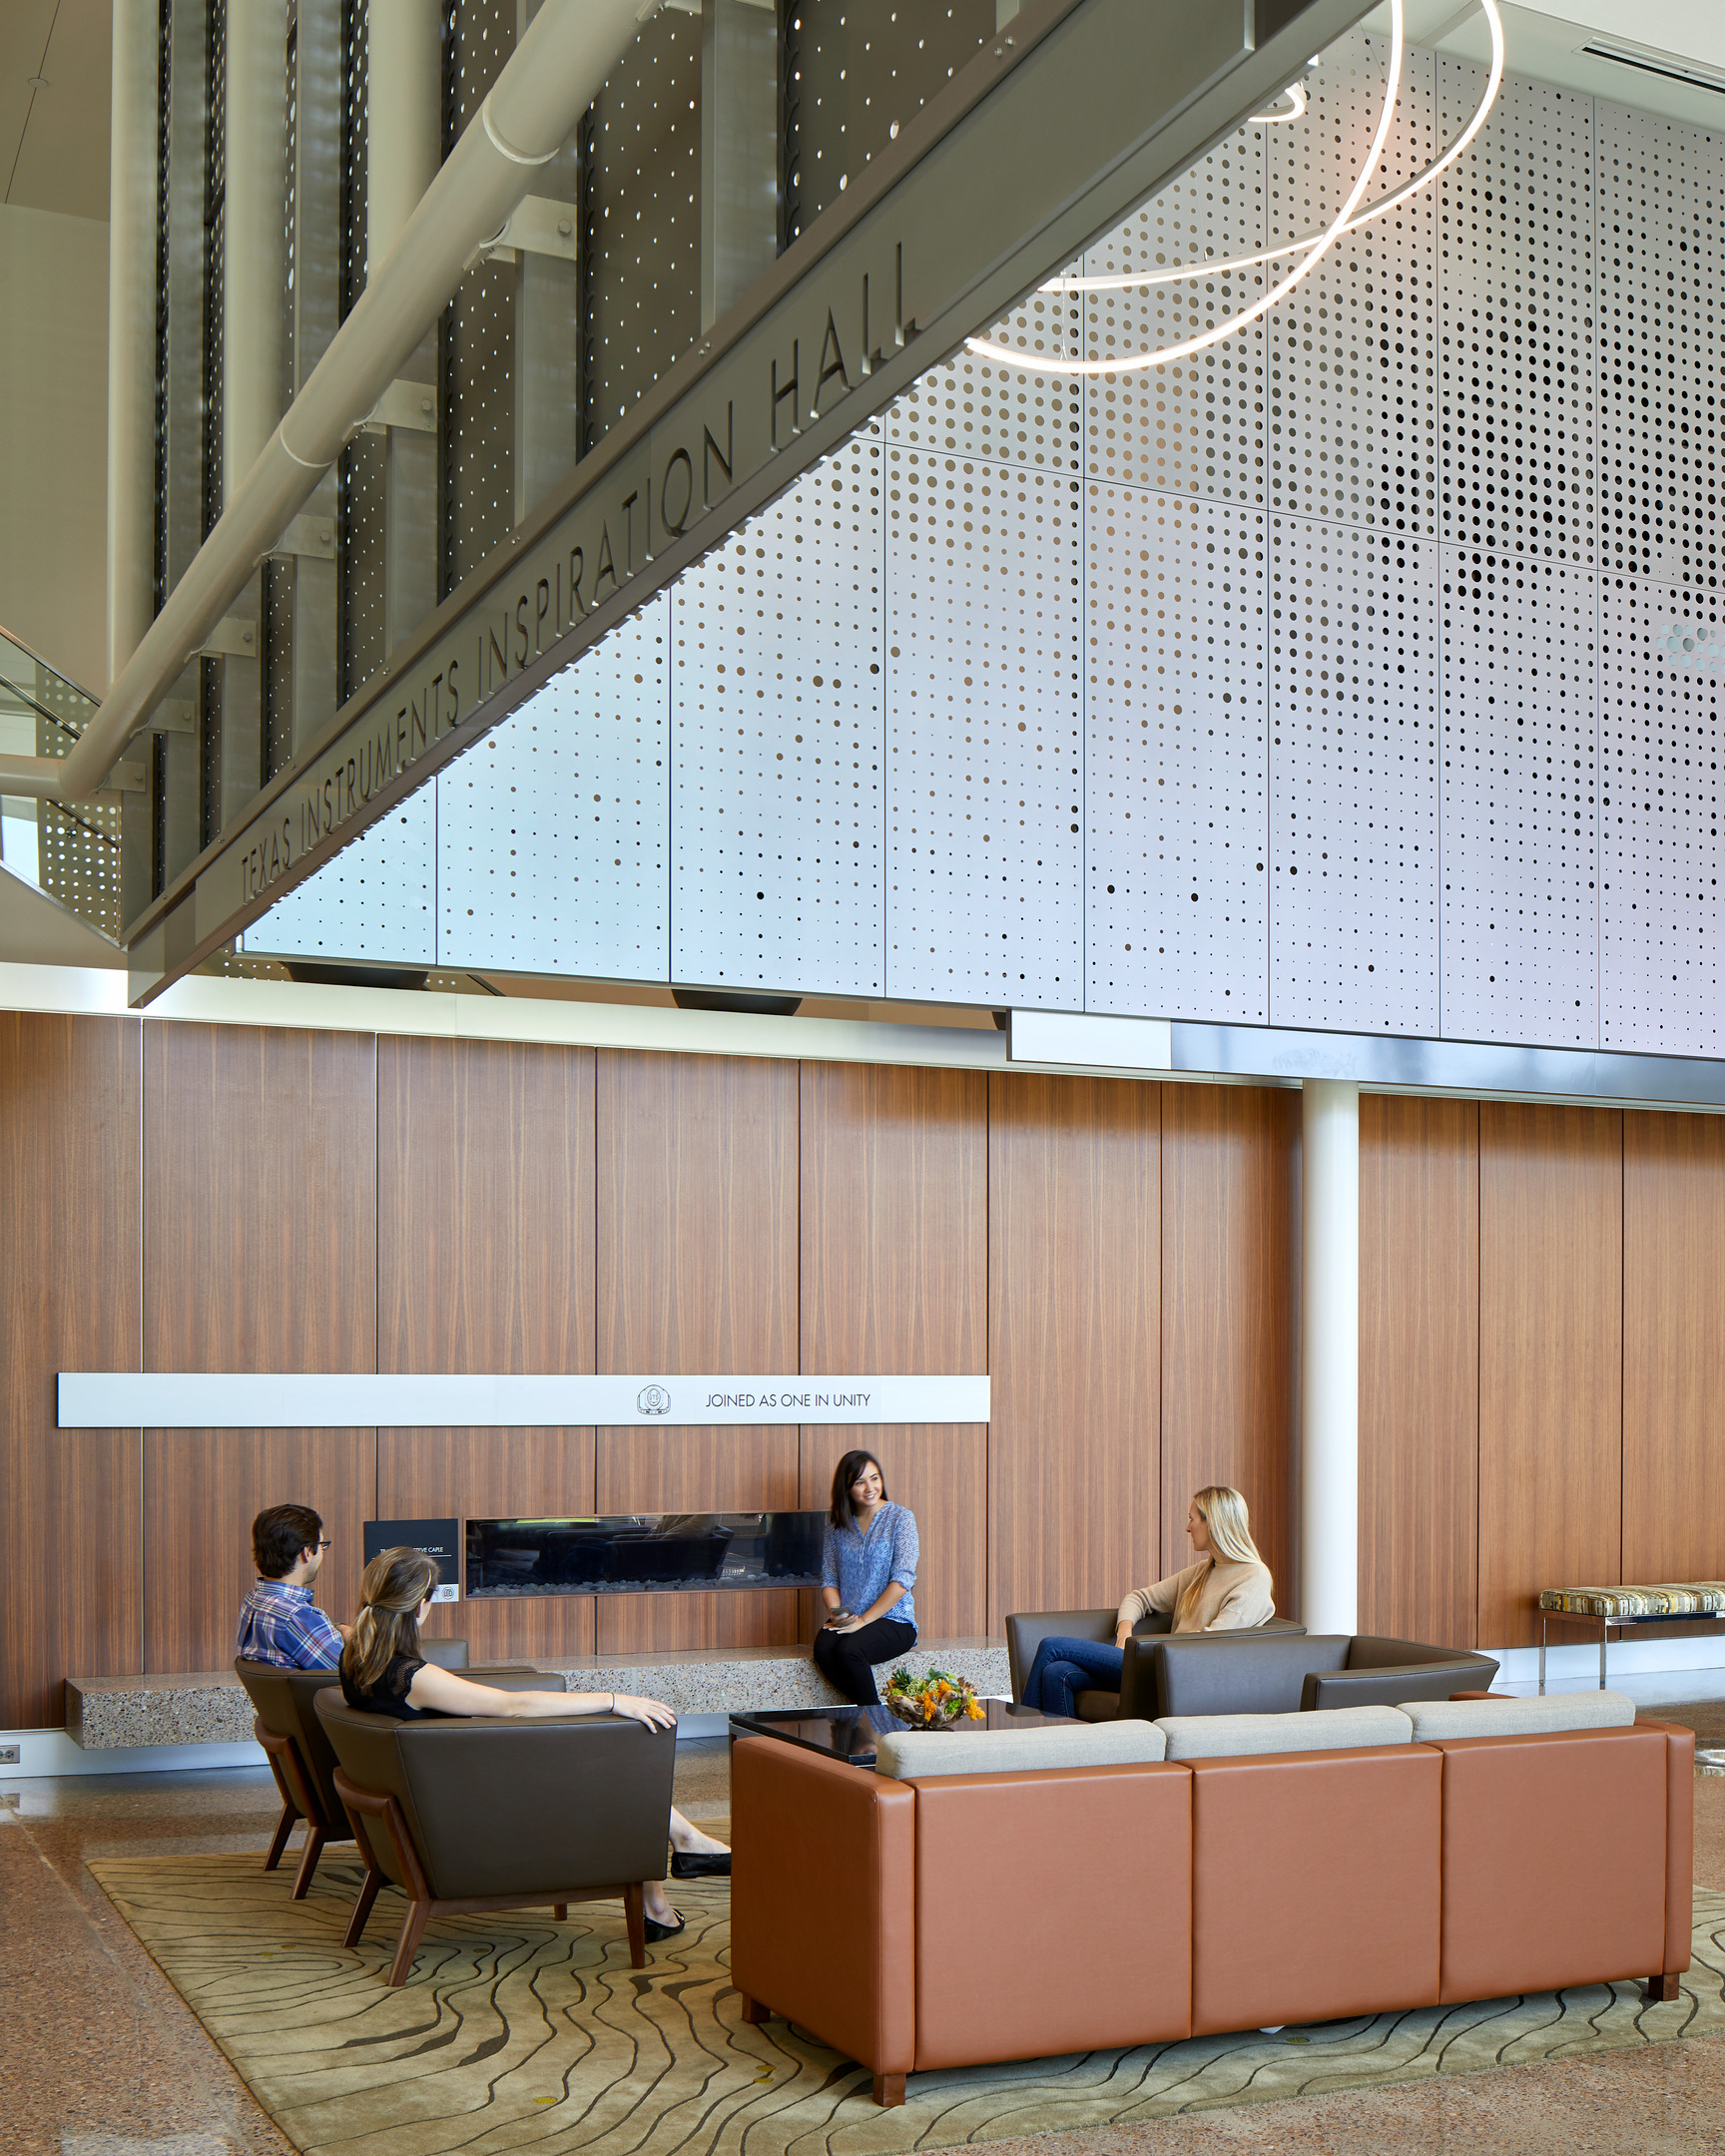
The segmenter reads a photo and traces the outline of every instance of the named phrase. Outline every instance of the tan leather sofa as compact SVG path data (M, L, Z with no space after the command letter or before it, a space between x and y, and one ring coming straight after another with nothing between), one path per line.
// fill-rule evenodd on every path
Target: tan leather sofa
M741 1739L733 1749L733 1977L750 2021L778 2012L871 2070L877 2102L901 2102L906 2073L1336 2018L1624 1978L1645 1978L1668 1999L1690 1959L1693 1732L1657 1722L1564 1729L1555 1718L1493 1714L1526 1702L1393 1708L1132 1726L1192 1755L1157 1761L891 1779L768 1738ZM1338 1749L1339 1731L1459 1727L1483 1733ZM1327 1749L1226 1753L1233 1721L1264 1746L1298 1735Z

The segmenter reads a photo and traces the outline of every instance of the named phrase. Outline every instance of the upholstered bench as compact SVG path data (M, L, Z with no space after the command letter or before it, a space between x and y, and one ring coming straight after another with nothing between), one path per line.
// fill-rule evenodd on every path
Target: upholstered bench
M1538 1688L1541 1695L1545 1690L1547 1625L1551 1621L1600 1625L1599 1689L1607 1688L1607 1639L1612 1626L1689 1621L1717 1621L1725 1619L1725 1580L1651 1585L1592 1586L1544 1589L1539 1596L1540 1628Z

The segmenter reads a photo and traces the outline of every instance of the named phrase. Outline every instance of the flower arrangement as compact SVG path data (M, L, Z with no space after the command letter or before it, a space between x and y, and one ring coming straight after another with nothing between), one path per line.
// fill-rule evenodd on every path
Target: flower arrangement
M934 1730L949 1728L962 1718L974 1722L985 1721L985 1709L970 1681L936 1668L917 1678L901 1665L891 1673L883 1697L888 1710L900 1721L915 1729Z

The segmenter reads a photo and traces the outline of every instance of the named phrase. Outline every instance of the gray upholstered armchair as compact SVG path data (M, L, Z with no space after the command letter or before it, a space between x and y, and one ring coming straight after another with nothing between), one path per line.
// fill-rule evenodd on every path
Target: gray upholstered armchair
M295 1824L303 1817L307 1831L291 1898L304 1898L325 1845L352 1839L348 1820L332 1783L336 1757L312 1709L315 1693L340 1681L334 1669L298 1670L242 1658L233 1665L255 1709L254 1735L265 1750L283 1802L283 1811L265 1860L265 1871L276 1870ZM423 1639L420 1651L433 1665L468 1673L468 1641L457 1638ZM475 1680L513 1690L555 1683L525 1665L470 1672Z
M1076 1702L1081 1719L1154 1719L1166 1710L1159 1705L1156 1684L1156 1647L1170 1633L1172 1618L1168 1613L1154 1613L1139 1621L1125 1650L1120 1694L1098 1689L1080 1693ZM1042 1639L1052 1637L1079 1638L1112 1645L1118 1608L1010 1614L1005 1619L1013 1699L1021 1702L1024 1684ZM1287 1619L1273 1616L1265 1625L1244 1633L1191 1635L1203 1639L1259 1639L1269 1635L1303 1635L1305 1628Z
M623 1901L633 1967L646 1965L642 1882L666 1875L676 1734L610 1715L524 1721L448 1717L407 1722L348 1708L338 1692L323 1691L314 1709L339 1762L332 1778L367 1869L343 1944L356 1945L380 1887L392 1884L409 1901L388 1978L391 1985L404 1983L429 1918L440 1914L551 1905L560 1920L571 1901L617 1897Z

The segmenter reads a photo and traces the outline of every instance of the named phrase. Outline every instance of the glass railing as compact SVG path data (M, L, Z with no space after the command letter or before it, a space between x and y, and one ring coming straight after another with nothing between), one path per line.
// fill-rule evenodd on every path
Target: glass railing
M85 802L68 805L13 796L0 797L0 866L57 899L110 938L118 939L122 916L120 811L118 806ZM65 677L11 633L0 629L0 752L41 757L66 757L98 707L98 701Z

